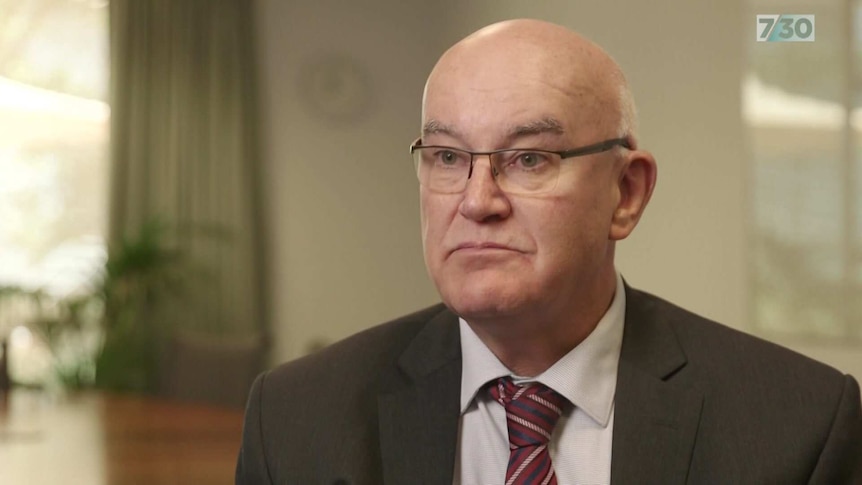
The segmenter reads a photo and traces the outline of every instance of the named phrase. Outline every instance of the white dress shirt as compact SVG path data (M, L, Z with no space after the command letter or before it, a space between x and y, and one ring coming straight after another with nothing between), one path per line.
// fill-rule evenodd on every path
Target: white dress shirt
M509 454L508 433L504 408L484 392L478 392L489 380L511 375L516 384L537 381L555 390L575 405L562 414L552 434L549 449L559 485L593 485L610 483L610 473L615 389L624 324L625 294L621 276L617 274L616 291L610 307L589 336L544 372L534 378L523 378L512 374L483 343L464 320L460 320L462 362L461 395L461 412L454 478L455 485L500 485L504 483Z

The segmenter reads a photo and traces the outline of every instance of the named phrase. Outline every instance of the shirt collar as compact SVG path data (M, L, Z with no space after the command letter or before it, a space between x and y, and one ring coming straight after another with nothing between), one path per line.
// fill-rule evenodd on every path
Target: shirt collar
M520 378L513 376L516 383L538 381L561 394L601 426L608 425L613 404L623 332L625 311L625 290L621 276L617 273L615 294L610 306L589 336L536 378ZM512 374L479 338L465 320L459 318L462 357L461 414L465 412L481 388L490 380Z

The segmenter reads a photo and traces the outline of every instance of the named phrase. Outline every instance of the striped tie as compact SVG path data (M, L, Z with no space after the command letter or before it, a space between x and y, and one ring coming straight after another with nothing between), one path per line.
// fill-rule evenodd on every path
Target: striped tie
M507 419L510 452L506 475L506 485L556 485L557 481L552 465L548 445L552 431L568 401L553 390L539 383L532 383L522 387L515 385L509 377L504 377L497 380L496 385L490 385L490 395L505 408Z

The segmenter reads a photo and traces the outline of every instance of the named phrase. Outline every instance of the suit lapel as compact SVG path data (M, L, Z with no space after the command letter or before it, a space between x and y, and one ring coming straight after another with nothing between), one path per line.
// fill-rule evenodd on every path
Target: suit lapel
M380 442L385 484L411 483L451 484L453 479L460 409L459 405L461 370L460 337L458 331L457 317L445 309L428 322L399 359L398 366L408 378L381 392L378 399Z
M612 484L645 483L677 484L686 482L703 402L703 393L681 383L682 379L674 380L686 364L686 358L674 333L668 322L668 315L663 315L654 298L626 287L626 315L615 401L611 478Z

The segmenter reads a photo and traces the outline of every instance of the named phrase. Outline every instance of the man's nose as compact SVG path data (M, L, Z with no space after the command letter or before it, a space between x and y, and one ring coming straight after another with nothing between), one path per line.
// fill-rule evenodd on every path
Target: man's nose
M495 219L502 219L508 217L511 212L511 206L507 195L501 190L493 173L493 167L489 156L481 156L473 161L472 172L465 188L459 210L464 217L479 222Z

